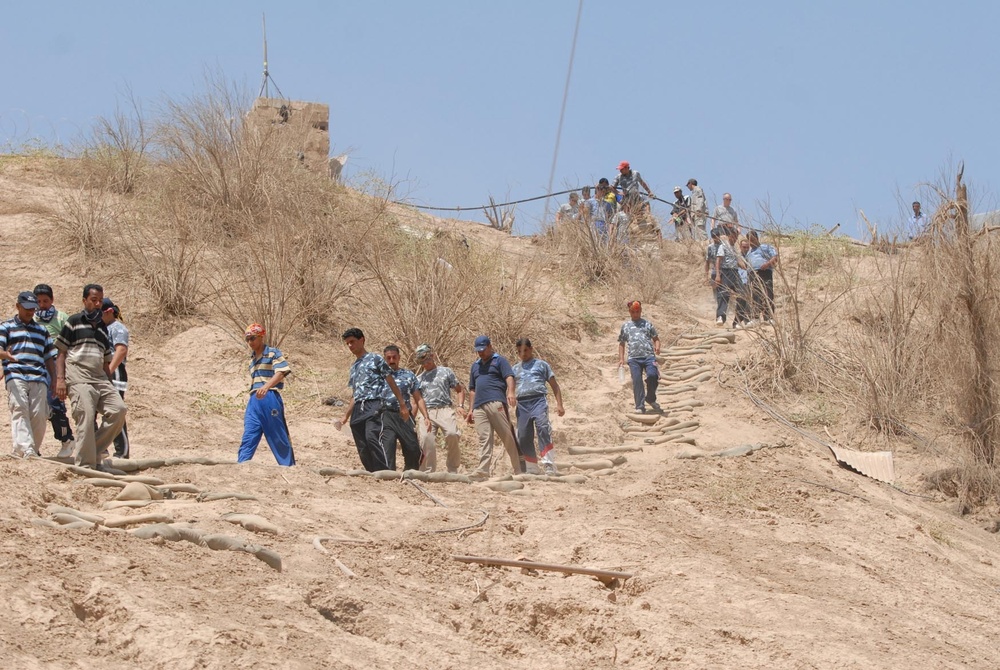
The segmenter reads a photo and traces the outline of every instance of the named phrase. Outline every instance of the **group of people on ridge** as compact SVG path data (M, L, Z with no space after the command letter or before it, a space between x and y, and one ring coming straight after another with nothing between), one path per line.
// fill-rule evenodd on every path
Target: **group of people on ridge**
M109 448L113 444L115 457L128 458L130 454L124 398L128 382L126 363L129 344L129 331L122 322L119 308L104 295L101 285L89 284L83 288L83 310L70 316L55 307L53 290L48 284L38 284L33 291L20 292L15 300L16 315L0 324L0 351L11 416L13 456L40 456L47 420L62 447L55 458L99 470L108 469ZM76 432L70 424L68 411L72 412Z

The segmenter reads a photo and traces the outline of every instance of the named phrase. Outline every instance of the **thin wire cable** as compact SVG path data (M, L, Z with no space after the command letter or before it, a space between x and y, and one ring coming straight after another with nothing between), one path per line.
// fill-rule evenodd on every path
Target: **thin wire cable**
M560 146L562 132L570 85L583 7L583 0L579 0L578 10L572 43L560 114L559 119L555 144L547 191L551 193L553 186ZM547 221L550 209L550 200L546 197L542 223L543 227Z
M427 211L468 211L485 210L491 207L501 207L535 201L551 197L570 193L581 189L577 187L557 192L549 193L539 196L517 200L501 203L492 203L488 205L444 207L438 206L418 205L401 201L390 201L394 204Z

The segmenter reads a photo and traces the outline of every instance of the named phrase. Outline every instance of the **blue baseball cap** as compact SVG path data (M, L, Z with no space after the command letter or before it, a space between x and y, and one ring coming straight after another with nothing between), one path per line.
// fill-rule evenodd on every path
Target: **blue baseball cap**
M38 309L38 304L37 299L33 292L29 291L24 291L19 293L17 300L17 304L24 309Z
M484 351L487 347L491 345L491 342L489 337L485 335L481 335L476 338L474 345L474 349L476 352L480 352Z

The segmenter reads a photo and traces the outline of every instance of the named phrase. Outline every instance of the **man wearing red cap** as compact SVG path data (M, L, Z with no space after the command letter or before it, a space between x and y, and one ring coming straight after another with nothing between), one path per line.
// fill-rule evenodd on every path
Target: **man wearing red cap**
M639 186L643 187L650 198L655 197L650 188L645 182L638 171L633 171L628 161L623 161L618 164L619 175L612 184L614 190L622 196L622 205L624 210L632 216L641 217L645 215L648 205L642 201Z
M627 303L630 319L623 324L618 338L620 367L624 367L626 363L626 351L628 355L627 361L631 374L636 412L644 414L647 403L657 412L661 412L661 408L656 401L656 393L659 377L659 371L656 359L660 351L660 341L655 327L648 321L642 317L642 305L638 300ZM644 370L646 374L645 389L642 377Z
M284 380L291 372L291 368L280 350L265 344L266 329L260 324L252 323L245 330L245 340L251 351L251 361L249 367L251 382L250 396L245 413L243 437L238 452L238 463L251 460L263 435L266 439L279 465L286 466L296 465L284 413L283 401L279 392L284 387Z

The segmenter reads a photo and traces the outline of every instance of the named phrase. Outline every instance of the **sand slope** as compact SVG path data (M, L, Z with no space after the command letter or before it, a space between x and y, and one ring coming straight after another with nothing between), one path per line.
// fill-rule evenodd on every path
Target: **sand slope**
M299 375L286 394L298 467L278 469L264 444L253 463L242 465L177 465L143 472L167 483L189 482L202 491L239 491L258 499L202 502L186 493L141 510L102 510L119 489L96 488L52 462L0 460L0 583L7 609L0 619L0 660L9 668L555 668L996 668L1000 661L995 612L1000 590L996 536L954 515L946 502L915 497L840 469L825 451L759 414L737 391L714 376L683 397L701 399L694 436L702 449L719 449L749 442L788 443L741 458L681 460L673 456L686 445L646 445L611 473L576 484L531 481L508 495L468 484L421 484L448 507L438 506L407 482L318 475L320 467L356 468L358 459L346 435L334 432L329 420L340 412L319 403L327 395L345 396L346 353L340 344L309 336L285 344ZM133 332L129 423L136 457L234 457L240 434L246 363L237 343L206 322L159 327L136 323ZM568 456L566 447L620 445L631 393L619 383L616 367L618 304L591 304L603 332L578 344L579 364L558 371L566 392L567 416L556 420L558 460L567 463L600 457ZM124 294L111 278L36 244L46 225L37 212L0 213L0 244L5 256L0 298L46 280L56 288L59 305L76 308L78 286L95 279ZM125 530L48 528L34 524L53 503L112 517L161 512L181 525L237 537L274 550L283 558L281 573L247 553L213 550L186 542L138 539ZM710 329L708 298L693 280L681 281L668 306L648 310L669 345L676 333ZM636 576L611 590L590 577L471 566L451 560L453 554L500 556L633 572ZM45 203L57 190L8 167L0 179L7 203ZM904 450L896 455L901 488L919 494L920 457ZM220 518L231 511L263 516L277 526L280 534L255 533ZM748 343L742 334L734 345L720 345L694 358L717 371ZM316 536L341 536L364 543L327 543L328 555L313 548ZM9 452L9 416L0 411L0 452ZM473 524L490 515L476 532L425 533ZM696 274L700 257L694 252L678 271ZM530 242L510 239L503 244L529 253ZM333 560L337 558L356 575L346 577Z

